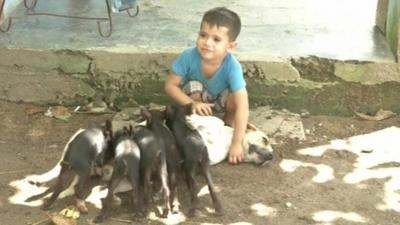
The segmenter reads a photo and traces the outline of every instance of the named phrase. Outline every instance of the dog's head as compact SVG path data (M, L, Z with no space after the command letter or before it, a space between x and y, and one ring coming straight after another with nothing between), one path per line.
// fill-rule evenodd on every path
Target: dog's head
M247 162L255 163L259 165L265 165L273 159L273 149L269 139L265 133L258 129L252 124L248 124L245 137L244 138L243 143L244 157L244 161Z

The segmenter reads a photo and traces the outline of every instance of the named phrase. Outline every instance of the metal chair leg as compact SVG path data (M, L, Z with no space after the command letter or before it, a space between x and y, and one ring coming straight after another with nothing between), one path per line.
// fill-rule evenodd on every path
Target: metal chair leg
M38 0L32 0L30 4L28 4L28 0L24 0L24 6L27 8L25 9L32 10L34 9L36 5Z
M0 31L3 32L8 32L10 29L12 25L12 19L10 16L8 19L8 24L6 28L4 29L0 27Z
M105 0L107 8L108 17L109 29L107 33L105 34L102 29L101 26L101 21L99 20L98 19L97 24L98 30L99 32L102 37L109 37L111 34L113 29L112 24L111 9L110 5L109 0Z
M139 13L139 7L137 4L136 9L136 10L135 14L132 14L129 9L126 10L128 15L130 16L128 17L134 17L138 15Z
M0 27L0 31L3 32L8 32L10 30L12 23L12 17L9 17L8 19L8 23L6 28L4 29ZM4 8L6 0L3 0L1 5L0 8L0 19L1 17L2 16L4 12ZM5 23L6 23L6 21L2 21Z

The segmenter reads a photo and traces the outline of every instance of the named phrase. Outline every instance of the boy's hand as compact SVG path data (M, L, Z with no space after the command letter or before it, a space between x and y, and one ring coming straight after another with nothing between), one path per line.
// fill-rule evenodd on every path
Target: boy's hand
M199 102L194 102L192 105L192 112L193 114L197 114L203 116L209 116L213 114L212 111L212 107L214 107L214 104Z
M243 148L241 144L231 144L229 152L229 156L228 157L229 163L233 164L237 164L243 161L244 156L243 152Z

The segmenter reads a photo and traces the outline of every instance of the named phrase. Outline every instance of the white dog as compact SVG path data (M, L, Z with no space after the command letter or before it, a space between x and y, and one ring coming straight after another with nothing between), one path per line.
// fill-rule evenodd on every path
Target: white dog
M207 147L211 166L223 161L228 157L229 149L233 134L233 127L225 126L223 121L217 117L213 116L200 116L196 114L191 115L186 117L187 125L192 129L197 130L200 134ZM264 164L270 161L273 157L273 150L269 140L266 134L256 128L255 126L248 124L245 136L243 141L244 159L245 162L250 162L258 164Z

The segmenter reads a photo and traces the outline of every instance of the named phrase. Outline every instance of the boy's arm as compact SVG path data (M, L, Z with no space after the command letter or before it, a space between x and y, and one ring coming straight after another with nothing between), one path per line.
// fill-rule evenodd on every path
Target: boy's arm
M170 73L166 81L164 87L166 94L170 97L177 103L181 105L186 105L193 102L193 100L188 96L184 93L180 87L180 82L181 84L182 77L179 76L173 73Z
M234 104L233 126L234 130L230 148L229 151L229 159L228 157L229 162L235 164L239 163L243 161L244 155L242 143L245 135L247 126L249 113L248 94L246 88L233 93L233 106Z
M196 113L200 115L211 115L212 111L211 106L212 108L213 104L204 103L199 101L195 101L182 91L180 84L182 79L183 78L173 73L171 73L168 77L164 87L166 94L172 98L175 102L181 105L186 105L192 103L192 113Z

